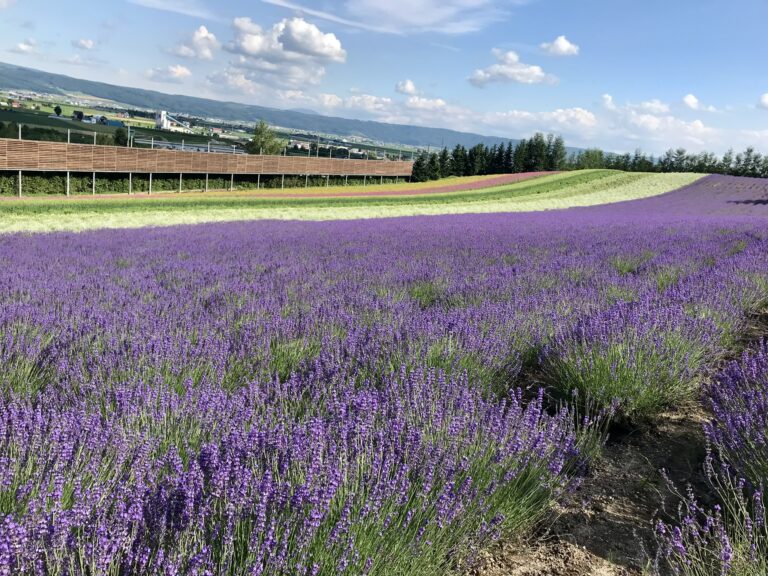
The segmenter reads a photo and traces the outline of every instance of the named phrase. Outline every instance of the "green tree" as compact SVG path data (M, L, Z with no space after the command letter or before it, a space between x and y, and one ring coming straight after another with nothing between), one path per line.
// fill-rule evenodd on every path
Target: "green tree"
M118 128L115 132L113 136L115 146L126 147L128 144L128 136L127 131L123 128Z
M55 113L57 117L61 116L62 112L61 106L57 105L56 106L54 109L54 113Z
M255 127L253 139L246 144L246 149L247 153L252 154L279 155L282 151L286 144L282 139L278 138L277 134L267 123L262 120Z
M436 180L440 179L441 175L440 166L440 161L437 153L432 152L429 156L427 164L427 176L429 180Z
M439 162L440 174L443 178L447 177L451 175L451 157L449 152L447 148L443 148L439 156Z
M411 181L416 182L424 182L428 180L429 176L427 168L427 162L426 153L421 152L417 157L414 162L412 170Z
M565 165L567 154L565 144L562 136L553 137L550 135L547 142L548 146L545 169L551 171L557 171L562 169Z

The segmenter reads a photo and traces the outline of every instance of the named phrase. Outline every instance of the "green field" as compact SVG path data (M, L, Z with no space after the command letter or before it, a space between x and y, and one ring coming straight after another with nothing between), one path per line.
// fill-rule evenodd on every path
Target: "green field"
M69 120L62 113L62 119L50 118L50 112L46 112L7 110L0 110L0 122L8 123L13 122L19 124L49 128L53 128L64 132L68 129L79 132L90 133L112 134L117 128L98 124L86 124Z
M595 170L565 173L478 191L440 194L396 196L328 198L268 198L238 194L188 195L149 197L145 195L121 198L72 198L7 200L0 202L0 232L72 230L76 231L100 228L127 228L224 221L263 219L329 220L448 214L535 211L594 205L648 197L664 193L692 183L701 178L699 174L648 174Z

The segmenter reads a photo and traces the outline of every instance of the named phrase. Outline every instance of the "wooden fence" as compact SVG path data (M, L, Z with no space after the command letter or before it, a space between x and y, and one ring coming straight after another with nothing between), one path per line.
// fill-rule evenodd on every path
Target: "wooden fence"
M6 139L0 139L0 170L34 172L73 172L96 173L153 174L277 175L399 177L410 177L413 165L411 161L386 161L341 159L289 156L244 155L131 148Z

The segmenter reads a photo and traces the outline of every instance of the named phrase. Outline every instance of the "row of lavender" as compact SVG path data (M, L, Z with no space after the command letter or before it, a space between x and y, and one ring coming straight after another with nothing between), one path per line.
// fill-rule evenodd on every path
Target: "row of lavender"
M731 362L707 389L707 398L712 409L712 420L705 425L705 432L712 450L707 459L706 470L719 502L712 507L701 506L696 494L690 491L683 499L679 524L658 523L661 546L659 559L669 564L675 573L690 576L705 576L713 574L740 576L761 576L768 573L768 517L766 510L765 484L768 479L768 345L762 341L756 350L745 352L740 360Z
M461 567L494 538L527 530L576 480L592 428L573 417L587 405L613 409L617 418L633 422L646 419L693 394L704 371L738 338L747 317L768 295L768 240L759 223L744 220L662 221L614 225L610 213L579 213L565 226L561 214L518 216L493 215L324 223L255 223L149 230L0 238L0 574L438 574ZM531 388L535 374L548 387L546 395ZM573 408L553 409L564 398Z

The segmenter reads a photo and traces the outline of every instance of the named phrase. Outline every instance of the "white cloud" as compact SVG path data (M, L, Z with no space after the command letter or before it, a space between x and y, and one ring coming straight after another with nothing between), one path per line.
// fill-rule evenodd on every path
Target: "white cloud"
M318 96L320 104L324 107L329 108L336 108L343 105L343 99L337 95L331 94L322 93Z
M220 44L215 35L211 32L202 24L192 35L188 41L174 47L171 52L179 56L190 59L206 60L210 61L214 58L213 54L214 50L220 48Z
M16 0L0 0L0 10L8 8L16 2Z
M602 94L602 104L605 109L610 110L616 110L616 105L613 98L611 94Z
M477 70L470 76L469 81L477 87L482 87L492 82L513 82L525 84L553 83L557 81L555 77L545 73L541 67L522 63L517 53L511 51L505 52L495 48L492 52L498 62L486 68Z
M518 110L513 110L505 112L496 112L485 114L482 121L487 125L530 131L550 131L557 132L568 131L572 132L595 128L598 124L598 118L591 111L577 107L578 108L558 109L552 111L534 112Z
M562 35L556 38L552 43L542 43L540 48L551 55L560 56L574 56L579 54L580 50L579 46L567 40L566 36Z
M768 109L768 93L766 93L761 96L759 103L760 107L765 108L763 109Z
M179 14L186 16L210 20L219 20L221 19L204 6L197 0L128 0L129 3L147 8Z
M245 16L234 20L235 39L225 47L238 58L231 65L236 71L230 77L243 76L251 82L294 88L319 83L325 74L325 65L329 63L341 63L346 61L346 53L337 37L331 33L325 34L314 25L307 22L301 18L284 19L268 29L264 29Z
M387 97L380 97L368 94L354 94L345 100L344 105L346 108L355 109L370 113L380 113L385 112L390 113L394 103L392 99Z
M670 112L670 106L656 98L651 100L642 102L637 105L628 105L633 109L652 114L665 114Z
M81 39L77 40L73 40L71 44L74 47L79 49L88 51L93 49L96 44L94 40L90 39Z
M171 65L166 67L158 68L147 70L146 75L148 79L156 82L179 83L192 76L192 72L187 67L180 65Z
M307 14L312 16L352 27L386 33L399 34L434 32L445 34L462 34L476 32L493 23L505 20L509 14L511 8L527 3L527 0L388 0L384 2L377 0L346 0L333 12L310 8L293 0L262 0L263 2Z
M39 53L36 40L33 38L30 38L18 43L15 47L10 49L10 51L19 54L24 54L28 55L35 54Z
M683 102L689 109L697 111L715 112L718 110L713 106L706 105L708 106L703 105L697 97L693 94L688 94L683 98Z
M406 101L405 105L407 108L421 110L442 110L446 109L448 105L446 101L440 98L431 99L418 96L411 96Z
M417 95L418 91L413 80L407 79L403 81L396 84L396 92L406 95Z

